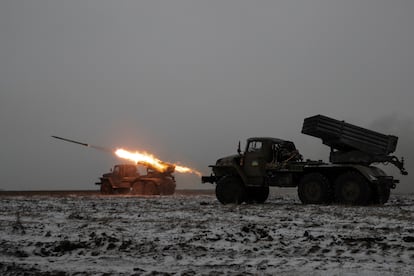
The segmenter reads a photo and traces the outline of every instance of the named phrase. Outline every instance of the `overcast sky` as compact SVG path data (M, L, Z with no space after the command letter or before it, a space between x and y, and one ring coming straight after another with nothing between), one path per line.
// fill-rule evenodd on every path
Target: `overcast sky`
M323 114L400 137L397 155L406 157L407 169L413 175L414 95L414 1L349 0L257 1L158 1L14 0L1 0L0 5L0 158L2 179L0 189L12 190L73 189L94 189L99 176L120 160L109 154L52 139L50 134L76 139L97 145L151 151L164 161L180 162L210 175L208 166L222 156L235 153L238 141L253 136L272 136L294 141L305 158L328 160L329 149L317 139L300 133L304 117ZM177 175L178 188L200 188L199 177ZM394 168L391 173L402 181L398 191L414 191L413 176L402 177Z

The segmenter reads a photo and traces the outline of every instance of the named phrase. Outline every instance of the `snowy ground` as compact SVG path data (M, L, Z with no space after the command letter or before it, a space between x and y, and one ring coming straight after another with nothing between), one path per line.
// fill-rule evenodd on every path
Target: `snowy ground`
M223 206L211 195L177 195L168 197L88 196L0 196L0 275L35 275L43 273L47 275L107 275L111 274L140 275L196 275L200 274L215 275L227 274L234 275L380 275L414 275L414 196L400 196L392 195L390 201L384 206L361 207L301 205L295 195L272 195L264 205Z

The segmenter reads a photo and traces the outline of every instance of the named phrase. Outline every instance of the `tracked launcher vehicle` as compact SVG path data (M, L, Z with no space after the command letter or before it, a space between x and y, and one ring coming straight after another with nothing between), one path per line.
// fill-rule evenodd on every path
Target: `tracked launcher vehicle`
M265 202L269 194L269 186L286 187L297 187L299 199L305 204L321 204L336 203L356 205L383 204L388 201L391 189L394 189L399 181L388 175L381 169L371 164L378 163L390 163L396 166L403 175L407 174L404 165L404 160L391 155L397 147L398 137L391 135L386 135L321 115L317 115L305 119L303 124L302 133L321 139L323 143L331 148L329 163L318 161L308 160L304 161L302 156L296 148L293 142L275 138L263 137L247 138L245 153L241 152L239 143L238 154L218 159L215 165L211 165L212 175L202 177L202 183L216 183L216 197L222 204L235 203Z

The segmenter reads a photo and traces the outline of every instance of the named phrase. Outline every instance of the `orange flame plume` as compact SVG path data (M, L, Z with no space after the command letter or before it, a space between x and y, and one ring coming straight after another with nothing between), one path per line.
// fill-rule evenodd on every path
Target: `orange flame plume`
M132 161L135 163L143 163L150 164L158 170L164 172L173 166L177 172L184 173L192 173L197 175L201 177L201 173L199 171L183 166L175 164L172 164L162 161L151 154L144 152L137 152L139 151L132 152L122 149L118 149L114 152L118 157Z

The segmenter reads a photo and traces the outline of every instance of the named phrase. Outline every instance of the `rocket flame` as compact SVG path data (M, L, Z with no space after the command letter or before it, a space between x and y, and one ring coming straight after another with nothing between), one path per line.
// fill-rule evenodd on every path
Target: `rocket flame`
M132 161L135 163L139 163L140 162L144 163L148 163L153 166L157 169L162 172L166 170L168 166L163 162L152 155L145 152L142 153L137 151L133 153L123 149L118 149L114 152L118 157Z
M114 152L118 157L132 161L135 163L142 163L151 165L159 171L164 172L171 168L175 168L176 171L182 173L192 173L201 176L200 172L191 168L175 164L172 164L162 161L151 154L144 152L137 152L139 151L132 152L122 149L118 149Z

